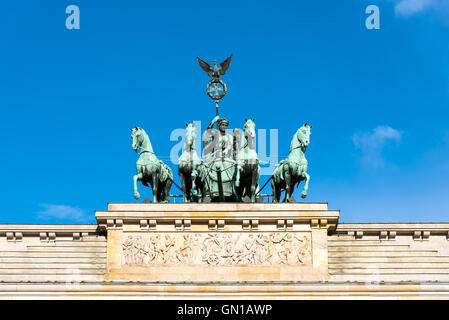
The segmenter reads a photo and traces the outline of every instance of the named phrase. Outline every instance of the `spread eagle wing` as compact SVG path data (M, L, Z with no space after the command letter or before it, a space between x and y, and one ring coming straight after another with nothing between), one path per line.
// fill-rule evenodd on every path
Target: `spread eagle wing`
M222 62L220 64L221 67L219 71L220 75L224 75L229 67L230 65L231 60L232 56L232 53L229 57Z
M206 62L198 57L197 58L197 59L201 68L210 76L213 71L211 68L210 64Z

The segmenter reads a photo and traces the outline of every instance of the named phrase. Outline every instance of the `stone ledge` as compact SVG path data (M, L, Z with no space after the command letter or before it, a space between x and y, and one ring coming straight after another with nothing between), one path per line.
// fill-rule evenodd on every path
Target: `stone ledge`
M151 224L154 228L160 224L172 224L176 230L180 230L204 223L213 224L213 229L221 230L225 224L241 224L245 230L255 229L264 224L274 225L280 228L292 229L294 224L304 224L309 225L313 228L323 228L335 231L340 212L339 210L327 210L327 203L285 203L280 204L260 203L220 203L206 204L190 203L168 204L151 204L132 203L116 204L108 204L109 211L96 211L95 216L99 225L103 229L122 228L123 225L138 225L144 229Z
M271 299L275 298L312 299L381 299L385 297L405 299L449 299L449 283L442 284L425 282L419 283L387 283L343 282L337 283L329 281L315 282L308 281L284 283L277 281L253 282L243 281L232 283L204 283L192 282L176 283L168 281L162 283L138 281L108 282L82 282L71 285L64 282L18 283L0 283L0 299L22 298L46 299L50 298L55 299L91 298L100 299L135 299L136 297L145 299L174 297L184 299L200 298L217 299L225 297L235 299Z
M387 240L388 239L395 239L397 235L402 236L411 236L416 240L428 240L430 235L441 235L446 236L449 240L449 223L339 223L335 231L335 235L348 235L353 236L357 239L361 239L365 236L379 236L379 239Z
M59 224L61 225L53 224L0 224L0 237L6 237L8 241L22 241L24 237L36 237L41 239L42 241L50 239L56 239L56 237L70 237L74 240L80 240L83 236L99 235L99 228L97 224Z
M210 211L279 211L302 210L309 210L316 211L314 210L324 211L328 210L328 203L108 203L108 211L147 211L158 212L181 211L192 211L193 207L197 211L209 212Z
M164 285L230 285L243 284L252 285L267 284L290 285L309 285L313 284L332 285L345 285L349 284L356 285L363 285L369 283L365 281L353 280L278 280L218 280L220 281L212 280L117 280L71 280L70 281L64 280L0 280L0 285L8 284L12 284L16 285L21 284L68 284L72 283L87 284L109 284L114 285L121 284ZM370 281L369 284L380 285L440 285L449 286L449 281L427 281L399 280L397 281L391 280L385 281Z

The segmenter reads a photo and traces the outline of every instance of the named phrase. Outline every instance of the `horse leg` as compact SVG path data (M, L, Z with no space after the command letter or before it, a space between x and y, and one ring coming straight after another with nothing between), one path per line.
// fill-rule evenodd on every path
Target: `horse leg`
M248 188L248 184L246 181L245 183L242 187L241 191L242 197L241 195L242 199L243 199L247 197L248 195L249 197L249 192L250 188Z
M285 197L283 201L283 202L287 202L291 196L293 187L291 186L292 176L291 177L289 166L285 166L283 167L286 168L284 172L285 180L285 186L286 190Z
M301 195L302 198L306 198L308 190L309 181L310 179L310 175L306 173L305 174L305 184L302 192Z
M195 182L196 202L201 203L202 201L203 194L202 185L199 177L197 175Z
M153 203L157 203L158 201L158 171L155 171L152 175L152 181L153 199Z
M275 203L279 202L278 196L278 192L277 187L274 181L275 177L274 178L274 173L271 181L272 193L273 191L273 197L272 202Z
M295 183L293 179L294 179L292 176L292 180L290 190L290 194L289 198L291 198L294 192L295 188Z
M252 173L252 179L250 189L251 187L251 193L250 198L251 196L251 202L256 202L256 186L258 183L260 173L259 169L260 170L258 166L256 171L255 169Z
M240 170L241 168L238 164L236 167L235 187L238 188L240 185Z
M163 187L159 180L158 182L157 191L157 201L160 202L162 201L163 191Z
M203 202L203 200L206 196L205 184L204 181L200 184L201 195L202 196L198 198L198 202Z
M197 177L197 173L196 170L192 170L191 178L192 184L192 190L193 198L194 202L197 198L198 200L198 193L196 181Z
M171 180L167 180L166 184L165 193L165 202L167 202L167 204L170 200L170 195L169 193L172 185L172 181Z
M183 199L184 203L189 202L186 200L188 200L186 196L187 195L186 184L186 179L184 175L181 171L179 171L179 175L181 183L183 195Z
M197 178L193 177L192 178L192 201L196 201L194 200L198 199L198 192L196 183L195 179Z
M135 199L139 199L140 197L140 195L137 188L137 181L142 179L143 177L143 175L140 171L138 174L133 176L134 191L134 195Z

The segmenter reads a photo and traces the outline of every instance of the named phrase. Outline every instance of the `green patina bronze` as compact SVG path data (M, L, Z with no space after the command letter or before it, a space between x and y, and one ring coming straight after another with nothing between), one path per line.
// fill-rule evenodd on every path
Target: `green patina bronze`
M209 125L203 136L204 152L208 186L208 193L213 201L236 201L237 197L235 188L238 177L237 163L233 157L235 153L233 148L234 144L234 138L226 132L229 121L224 118L220 119L217 115ZM217 122L218 130L212 128Z
M227 86L219 77L225 74L231 62L232 55L218 65L215 60L213 69L207 62L197 58L201 67L212 78L207 85L207 95L216 102L216 117L211 121L203 135L204 161L198 155L195 147L196 131L195 125L186 123L186 137L183 151L178 161L178 172L181 182L184 202L232 202L236 201L255 202L259 192L260 164L255 146L256 133L254 119L245 121L242 134L235 128L232 135L226 132L230 120L218 116L218 104L227 92ZM301 194L302 199L307 196L310 177L307 172L308 163L305 157L305 152L310 141L311 127L306 123L297 130L292 140L288 157L277 164L270 179L273 192L273 202L280 202L281 191L286 190L284 201L294 201L292 194L296 185L305 180L304 188ZM134 185L134 195L136 199L140 198L137 188L137 181L141 181L146 187L150 183L153 193L153 202L168 202L170 189L173 182L173 175L171 169L155 156L148 135L141 127L131 128L133 141L132 148L140 155L136 164L138 174L133 177ZM217 124L217 129L212 128ZM269 182L269 179L262 188Z
M196 129L194 124L186 124L186 137L183 151L178 161L178 173L181 182L184 202L188 202L192 201L199 202L203 202L206 195L206 189L207 177L203 160L198 155L195 147L196 133Z
M216 108L216 115L219 116L218 108L219 110L219 101L226 95L227 91L227 87L224 81L220 79L220 76L225 75L226 72L230 65L232 57L232 53L229 57L220 63L220 67L217 66L217 62L218 61L214 60L214 66L212 69L211 65L198 57L197 59L201 68L212 78L207 85L206 90L207 95L212 99L215 100Z
M130 129L132 132L132 148L139 154L139 158L136 164L137 171L137 175L134 175L133 179L134 185L134 197L139 200L140 196L137 187L137 181L141 181L143 185L148 187L148 183L150 183L153 193L153 202L169 202L169 193L173 179L173 176L171 168L158 159L154 153L150 140L146 132L141 127Z
M260 168L259 160L255 148L255 140L256 136L254 119L245 120L243 131L243 135L241 135L241 142L237 149L238 151L236 158L238 166L238 173L239 181L237 181L236 191L239 201L245 200L245 198L252 202L256 202L256 193L259 184Z
M232 53L227 59L220 63L220 67L217 66L217 62L218 61L214 60L214 66L212 69L211 65L198 57L197 58L200 66L212 79L208 84L206 88L206 92L209 97L215 100L219 100L225 96L227 92L227 88L225 83L220 78L220 76L225 74L230 65L232 57Z
M290 200L296 183L298 184L305 179L305 184L300 197L305 198L307 195L310 177L307 173L308 163L305 157L306 149L310 142L311 128L307 123L300 127L293 137L290 147L290 151L287 159L283 160L275 166L274 172L272 178L273 202L279 202L281 190L285 189L286 192L284 202Z

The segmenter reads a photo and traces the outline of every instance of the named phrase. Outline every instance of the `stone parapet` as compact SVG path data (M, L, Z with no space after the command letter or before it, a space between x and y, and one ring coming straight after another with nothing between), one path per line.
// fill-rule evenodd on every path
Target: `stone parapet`
M189 280L272 280L328 279L327 262L327 234L336 228L340 211L327 210L327 203L284 203L280 204L216 203L203 204L191 203L169 204L123 204L113 203L108 205L108 211L96 211L96 218L101 229L107 230L108 252L106 279Z

